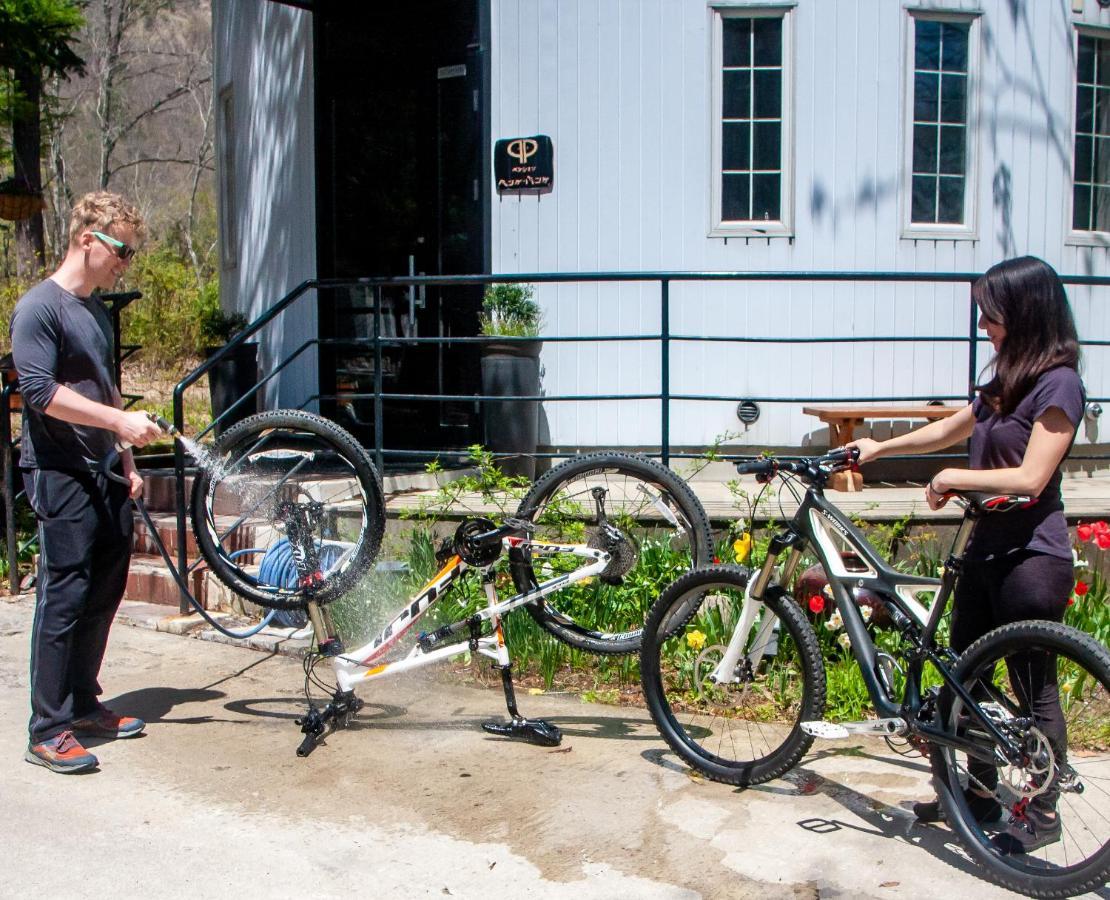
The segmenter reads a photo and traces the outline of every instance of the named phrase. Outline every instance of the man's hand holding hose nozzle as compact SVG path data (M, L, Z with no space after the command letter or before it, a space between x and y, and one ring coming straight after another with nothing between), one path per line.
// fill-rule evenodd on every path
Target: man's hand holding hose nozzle
M129 492L132 499L140 498L143 491L143 481L136 468L129 452L131 446L140 447L145 446L165 433L176 434L176 428L161 417L149 412L120 410L113 429L119 438L115 447L122 454L124 471L129 487Z

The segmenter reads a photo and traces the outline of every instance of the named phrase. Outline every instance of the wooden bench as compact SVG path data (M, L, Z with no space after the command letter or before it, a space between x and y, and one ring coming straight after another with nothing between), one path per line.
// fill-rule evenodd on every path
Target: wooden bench
M830 449L841 447L853 440L855 428L870 420L923 419L931 421L946 418L960 411L962 406L915 405L907 406L803 406L803 413L814 416L829 426L830 437L829 442ZM835 490L860 491L864 482L859 472L845 472L834 475L830 482L830 487Z

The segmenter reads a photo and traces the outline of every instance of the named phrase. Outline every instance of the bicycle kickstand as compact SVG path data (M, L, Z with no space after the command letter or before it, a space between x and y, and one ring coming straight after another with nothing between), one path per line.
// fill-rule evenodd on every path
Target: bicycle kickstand
M305 736L296 752L297 757L305 758L332 732L348 726L356 713L363 708L365 702L352 691L337 690L330 701L322 710L312 706L304 717L296 720L296 724L301 725L301 731Z
M542 746L557 746L561 743L562 735L558 727L546 720L540 719L529 719L521 716L517 708L511 670L511 665L495 665L500 670L507 708L510 718L509 722L493 721L483 723L482 727L487 733L524 741Z

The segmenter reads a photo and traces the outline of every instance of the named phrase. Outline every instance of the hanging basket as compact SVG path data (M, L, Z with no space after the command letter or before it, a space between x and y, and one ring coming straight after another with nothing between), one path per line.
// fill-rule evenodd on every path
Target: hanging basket
M15 221L29 218L45 208L45 202L41 195L32 193L6 192L0 189L0 219Z

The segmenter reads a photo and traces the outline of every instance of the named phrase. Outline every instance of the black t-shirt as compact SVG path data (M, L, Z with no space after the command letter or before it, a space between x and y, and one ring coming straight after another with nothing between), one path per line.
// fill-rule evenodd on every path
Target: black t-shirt
M1060 408L1076 429L1083 415L1085 393L1078 373L1070 367L1062 366L1044 372L1010 415L1002 417L979 397L972 403L976 421L969 443L969 463L971 469L994 469L1020 466L1024 458L1034 422L1052 407ZM1058 466L1035 504L1030 507L989 516L979 524L968 550L968 556L990 558L1026 549L1071 559L1071 548L1060 491L1061 473Z
M116 435L111 430L71 424L45 414L45 410L62 384L87 399L109 406L115 406L113 327L104 304L96 297L81 298L65 290L49 278L29 290L17 303L10 322L13 357L24 402L21 467L78 470L90 467L103 469L114 463Z

